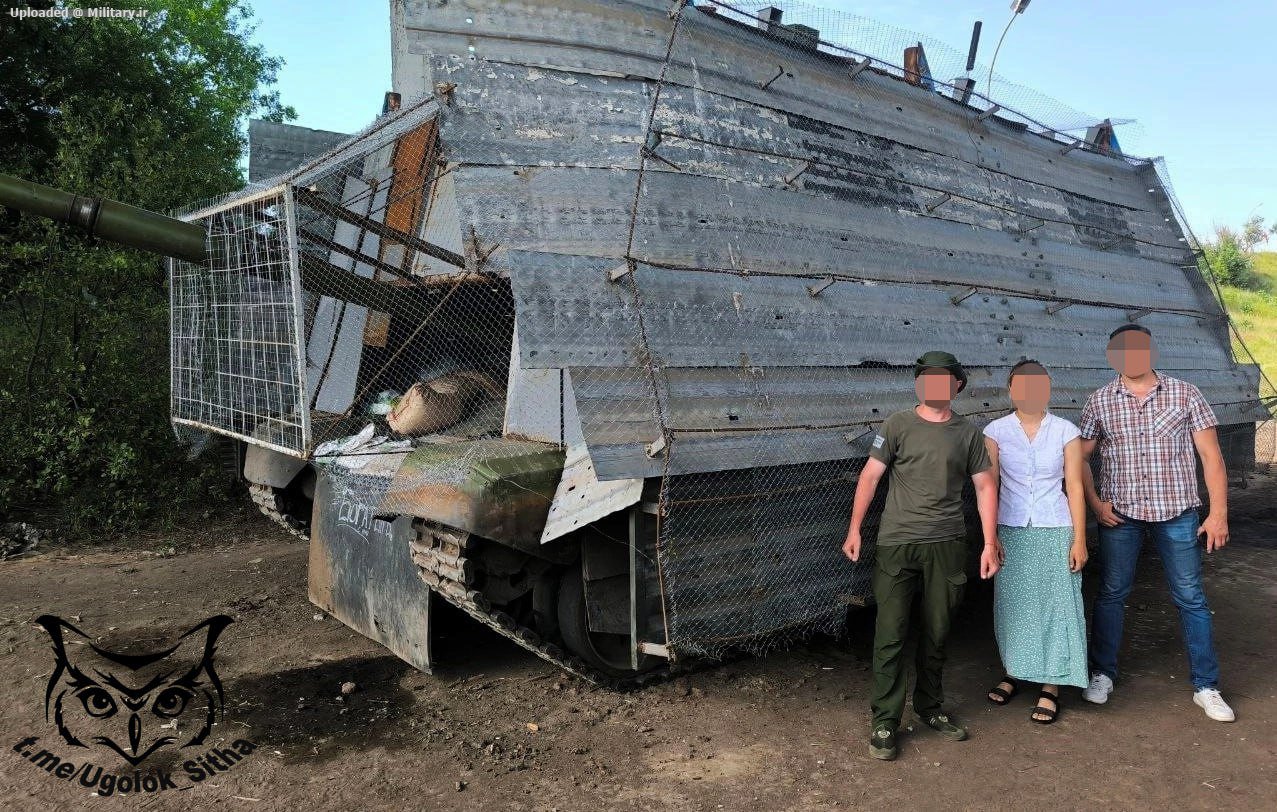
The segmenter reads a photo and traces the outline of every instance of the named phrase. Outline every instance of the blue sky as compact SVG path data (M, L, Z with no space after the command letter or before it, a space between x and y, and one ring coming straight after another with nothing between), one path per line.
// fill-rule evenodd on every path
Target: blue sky
M1194 230L1204 238L1216 224L1239 225L1252 212L1277 220L1277 106L1271 102L1271 82L1277 71L1277 3L1272 0L1230 0L1214 3L1179 0L1033 0L1025 14L1013 24L997 59L996 72L1010 81L1033 88L1073 108L1100 117L1135 119L1139 124L1118 133L1127 151L1166 156L1175 190ZM283 101L296 107L299 125L346 132L362 128L380 111L382 94L390 88L389 3L384 0L250 0L258 18L255 39L286 62L277 82ZM979 61L986 63L1010 15L1009 0L898 0L876 3L823 0L816 5L869 17L940 40L965 51L973 20L984 20Z

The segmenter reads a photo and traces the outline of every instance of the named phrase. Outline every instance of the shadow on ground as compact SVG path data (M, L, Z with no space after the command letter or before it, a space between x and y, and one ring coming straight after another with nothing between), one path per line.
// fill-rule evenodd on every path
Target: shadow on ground
M402 724L416 702L412 691L403 686L404 677L416 671L393 655L339 660L267 674L249 674L230 681L225 685L227 736L248 739L270 750L281 750L285 760L312 763L333 757L349 746L397 749L412 744L411 727ZM348 695L342 695L342 684L354 682L356 689Z

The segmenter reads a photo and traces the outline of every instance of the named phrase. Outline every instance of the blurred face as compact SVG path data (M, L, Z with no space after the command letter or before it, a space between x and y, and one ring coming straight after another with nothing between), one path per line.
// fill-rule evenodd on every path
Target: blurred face
M1156 359L1156 350L1151 336L1136 330L1128 330L1113 337L1109 342L1106 355L1111 367L1120 374L1134 378L1147 374L1152 369Z
M959 380L946 369L932 368L924 370L915 380L915 389L919 402L936 409L943 409L949 406L959 387Z
M1034 413L1044 411L1049 404L1051 393L1050 378L1043 367L1026 365L1011 378L1009 389L1011 399L1016 408L1025 412Z

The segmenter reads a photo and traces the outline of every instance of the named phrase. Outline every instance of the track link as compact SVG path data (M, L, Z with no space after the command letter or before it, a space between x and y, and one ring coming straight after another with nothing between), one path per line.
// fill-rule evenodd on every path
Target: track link
M493 607L483 594L472 587L475 572L474 563L468 556L473 536L469 533L422 519L414 519L413 524L415 538L410 543L412 560L417 564L420 577L437 595L503 636L512 640L541 658L572 674L599 686L616 690L628 690L690 671L687 666L670 662L654 670L630 676L619 677L602 672L559 646L544 640L535 630L521 625L509 614Z
M249 492L252 499L259 509L266 517L292 535L303 540L309 541L309 525L286 515L281 509L279 497L272 486L253 483L249 483Z

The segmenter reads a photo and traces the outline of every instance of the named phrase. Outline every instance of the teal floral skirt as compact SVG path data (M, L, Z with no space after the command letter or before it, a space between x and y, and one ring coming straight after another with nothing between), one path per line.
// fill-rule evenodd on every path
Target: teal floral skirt
M1069 572L1069 556L1073 535L1069 527L1014 527L999 524L998 533L1006 561L995 577L994 622L995 634L1005 670L1012 677L1030 682L1085 687L1088 683L1086 635L1080 573Z

